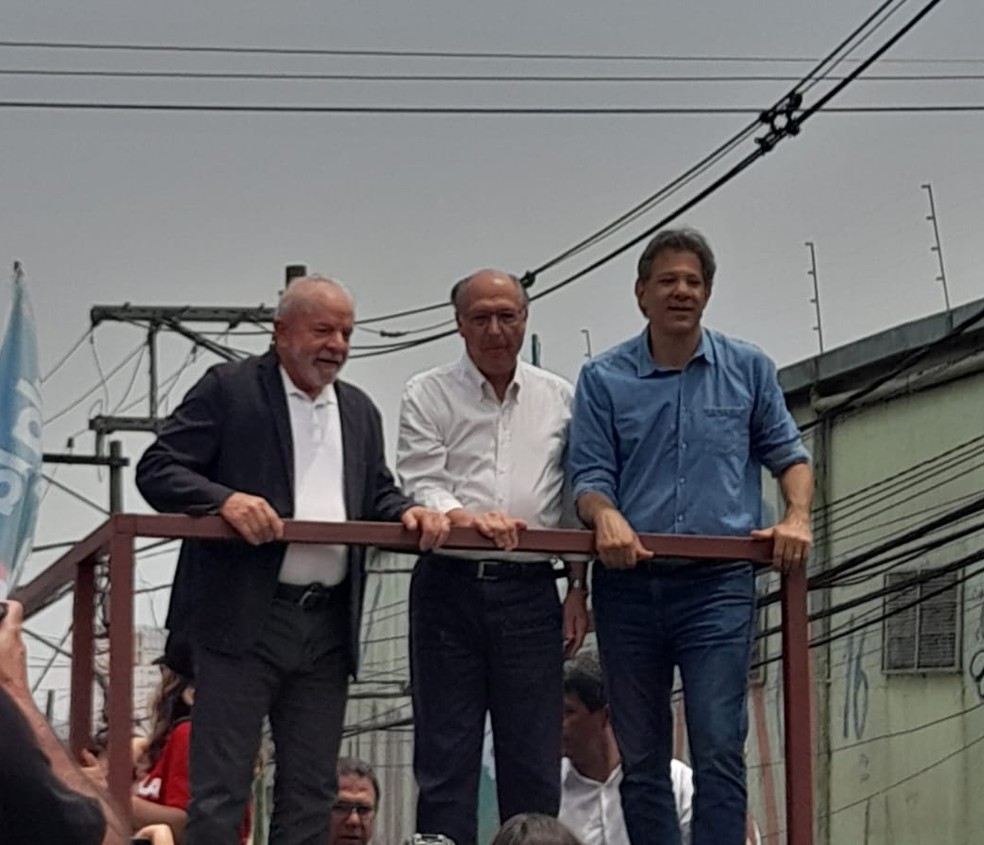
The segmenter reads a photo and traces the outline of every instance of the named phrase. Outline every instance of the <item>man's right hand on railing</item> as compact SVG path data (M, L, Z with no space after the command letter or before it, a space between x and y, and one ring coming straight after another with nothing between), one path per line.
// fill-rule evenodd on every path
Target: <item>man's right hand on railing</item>
M221 506L218 513L252 546L283 539L284 522L272 507L264 498L241 492L233 492Z

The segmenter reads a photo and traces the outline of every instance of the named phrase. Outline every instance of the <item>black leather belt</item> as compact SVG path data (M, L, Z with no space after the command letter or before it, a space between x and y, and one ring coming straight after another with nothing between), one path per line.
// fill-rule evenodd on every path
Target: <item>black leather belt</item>
M495 559L474 559L431 554L425 556L424 561L428 567L435 567L449 574L480 580L493 581L527 579L556 578L563 577L567 572L562 568L555 568L552 560L544 560L524 562Z
M297 585L278 582L275 595L276 598L296 605L304 610L314 610L326 607L338 591L338 587L331 587L318 583L314 583L307 585Z

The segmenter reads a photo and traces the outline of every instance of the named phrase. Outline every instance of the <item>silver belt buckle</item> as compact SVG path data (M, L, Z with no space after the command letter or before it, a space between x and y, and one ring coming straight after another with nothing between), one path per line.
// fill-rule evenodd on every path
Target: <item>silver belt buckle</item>
M327 596L329 589L316 584L312 584L306 588L304 592L298 600L297 605L303 610L307 610L315 606L319 603Z
M476 580L494 581L498 580L497 576L487 570L490 570L497 565L495 561L488 561L483 559L478 561L476 576Z

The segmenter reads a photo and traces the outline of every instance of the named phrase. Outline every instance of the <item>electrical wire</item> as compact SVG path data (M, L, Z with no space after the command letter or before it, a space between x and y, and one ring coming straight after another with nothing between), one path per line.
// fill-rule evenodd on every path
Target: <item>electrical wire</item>
M107 412L111 415L117 414L130 394L133 388L147 349L146 345L142 345L140 354L137 359L135 364L129 381L124 391L123 395L112 409Z
M61 490L81 502L89 506L102 514L109 514L109 510L57 480L48 474L42 473L42 476L47 483Z
M928 342L909 353L889 372L873 380L819 415L815 419L799 427L802 433L813 429L824 421L835 417L843 410L849 408L885 384L889 382L938 349L944 348L968 330L984 320L984 308L981 308L939 338Z
M329 73L197 71L99 70L60 70L44 68L0 68L0 76L18 77L95 78L194 80L293 81L424 83L573 84L614 83L621 84L661 84L666 83L699 84L795 82L802 80L802 76L769 74L638 75L568 75L502 74L496 75L454 74ZM921 83L982 81L984 73L935 73L931 74L875 74L860 78L858 82L894 82ZM823 79L837 81L845 77L825 74Z
M798 89L800 93L805 95L816 85L820 83L842 63L848 60L851 53L857 50L883 26L890 18L904 7L909 0L901 0L893 8L889 8L895 0L886 0L869 15L830 55L829 59L821 62L810 76L815 76L806 85ZM821 76L820 68L826 68ZM845 77L837 81L846 81Z
M552 294L575 282L618 257L701 202L740 174L768 152L782 139L798 132L804 122L813 116L890 49L928 14L941 0L931 0L926 5L882 44L879 48L808 108L800 109L800 94L795 88L787 100L788 108L775 107L769 112L760 114L768 116L772 131L764 138L759 140L758 148L713 182L653 226L580 270L530 297L531 302ZM393 349L364 353L359 357L365 357L405 350L412 347L400 347ZM417 345L439 339L442 334L420 339ZM413 310L417 313L443 306L436 304ZM578 244L566 251L568 255L580 249L582 245ZM524 282L531 277L535 280L538 270L524 276ZM887 7L884 2L876 12ZM804 77L804 84L809 83L809 77ZM775 122L782 116L785 122ZM541 266L553 266L552 261ZM835 51L839 52L843 47L843 43ZM732 138L722 146L730 145Z
M687 116L735 116L760 114L762 110L753 106L533 106L527 107L509 106L357 105L325 105L111 101L24 100L1 100L0 109L19 110L197 113L304 114L316 114L398 116L415 115L478 116ZM916 104L897 103L889 105L824 106L808 113L802 112L798 116L805 118L821 111L825 114L963 114L984 112L984 103ZM849 74L841 79L854 81Z
M45 424L49 424L69 413L94 393L104 387L103 382L106 382L122 369L134 358L141 352L143 345L142 343L130 352L123 360L107 373L101 375L101 380L83 394L63 408L54 414L49 416L45 420Z
M93 328L89 327L57 362L46 373L41 376L41 383L43 384L62 368L67 361L75 354L82 345L92 334Z
M105 51L274 55L327 56L485 60L516 60L703 63L817 63L817 57L753 54L744 56L735 54L638 54L555 52L453 51L439 50L348 49L212 45L194 45L30 40L0 39L0 48L26 49ZM922 57L889 59L885 61L896 64L984 64L984 57Z

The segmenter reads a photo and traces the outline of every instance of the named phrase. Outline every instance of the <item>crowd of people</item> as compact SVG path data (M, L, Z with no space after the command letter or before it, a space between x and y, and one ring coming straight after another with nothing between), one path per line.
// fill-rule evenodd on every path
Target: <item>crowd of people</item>
M297 278L285 289L275 314L272 349L261 356L210 368L168 419L137 467L137 483L146 500L159 511L222 516L240 540L183 542L167 622L171 644L188 654L185 682L169 686L152 739L137 758L133 819L162 822L185 845L233 845L241 841L263 721L268 717L277 756L270 841L274 845L368 842L381 791L368 765L338 758L349 679L357 674L365 572L364 547L284 543L284 519L395 521L418 535L420 551L409 592L417 831L462 845L476 845L478 791L485 720L491 720L501 830L494 844L744 845L749 832L744 744L747 727L747 681L756 606L752 564L655 558L638 536L647 533L753 536L772 541L777 569L803 566L812 542L809 517L813 483L808 454L784 401L773 364L759 348L702 326L717 270L713 252L701 234L681 228L657 233L639 258L634 294L647 324L636 336L584 364L577 386L520 360L531 300L520 279L496 270L480 270L453 286L451 299L464 349L458 359L410 378L402 395L395 479L385 463L381 415L367 395L339 377L355 325L354 299L340 283L320 277ZM595 532L595 561L574 556L562 561L520 549L525 529L582 526ZM682 680L692 770L672 758L671 686L677 668ZM786 509L777 524L763 524L761 468L776 476ZM472 527L494 543L494 552L444 548L452 526ZM594 622L600 655L566 666Z

